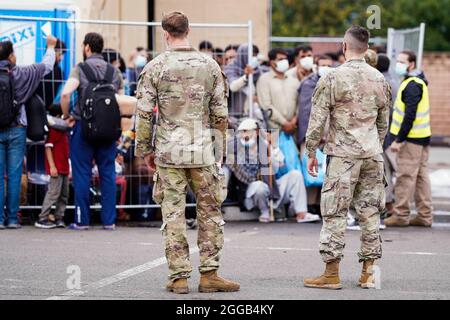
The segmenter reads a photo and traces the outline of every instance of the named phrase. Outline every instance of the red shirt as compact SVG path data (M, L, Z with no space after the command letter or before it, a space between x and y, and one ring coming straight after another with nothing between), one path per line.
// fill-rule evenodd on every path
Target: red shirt
M70 171L69 160L69 139L67 133L50 128L50 129L45 145L46 149L48 147L52 148L52 152L53 158L58 174L63 175L69 175ZM50 174L50 167L46 156L45 166L47 174Z

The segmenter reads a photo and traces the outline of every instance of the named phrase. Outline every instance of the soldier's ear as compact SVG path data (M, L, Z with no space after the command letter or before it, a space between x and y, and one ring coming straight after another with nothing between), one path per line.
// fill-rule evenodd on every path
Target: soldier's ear
M189 26L186 32L186 36L188 36L189 35L191 30Z

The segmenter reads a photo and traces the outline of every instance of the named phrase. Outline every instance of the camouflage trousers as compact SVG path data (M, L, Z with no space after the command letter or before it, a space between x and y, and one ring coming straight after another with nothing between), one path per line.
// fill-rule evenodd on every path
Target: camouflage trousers
M224 241L224 222L220 208L222 201L220 193L220 184L217 165L207 167L197 168L181 168L157 167L153 196L155 202L161 204L163 222L162 231L165 243L165 252L170 274L168 279L172 280L190 277L192 270L186 230L185 211L187 186L189 185L194 193L196 198L197 219L199 228L198 233L198 245L200 253L200 265L199 269L201 273L218 269L220 256Z
M384 209L385 203L384 169L382 156L378 155L372 158L362 159L354 159L335 157L329 158L326 175L321 195L321 209L323 220L323 225L320 236L319 250L324 262L330 262L334 260L343 258L343 250L345 246L344 235L346 230L347 216L351 204L355 208L362 232L360 253L358 253L359 261L381 258L381 239L379 231L380 219L380 213Z

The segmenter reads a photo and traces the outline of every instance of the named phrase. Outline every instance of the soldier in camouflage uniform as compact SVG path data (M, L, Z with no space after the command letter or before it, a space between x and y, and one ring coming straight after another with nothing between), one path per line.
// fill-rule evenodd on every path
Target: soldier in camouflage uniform
M330 130L324 151L327 155L327 172L322 190L321 209L323 220L319 249L326 266L324 274L316 278L304 279L304 286L333 289L341 289L339 276L339 262L343 258L344 240L347 214L352 201L358 215L362 231L361 248L358 254L359 262L363 262L363 268L359 282L360 286L364 288L374 287L374 278L371 273L374 260L381 258L381 241L379 232L380 214L384 206L384 190L382 146L387 131L389 111L392 101L390 88L382 74L365 62L364 55L368 47L369 32L362 27L353 26L346 32L343 49L347 62L320 79L314 93L312 110L306 140L306 147L309 158L308 167L309 173L314 176L317 171L317 161L314 154L320 142L326 121L330 116Z
M165 241L165 248L170 274L167 290L177 293L189 293L188 280L192 270L186 231L185 213L186 191L188 184L195 194L197 203L197 217L199 226L198 243L200 251L200 268L201 278L199 288L200 292L233 291L239 290L239 284L218 277L219 260L224 241L224 223L220 207L223 200L222 187L222 178L219 174L219 168L226 142L227 118L227 92L226 79L217 63L211 58L197 51L190 46L187 37L189 26L187 17L179 12L172 12L163 18L162 25L168 50L158 56L146 66L140 76L137 92L138 105L137 120L136 154L143 157L151 168L156 166L156 172L154 176L153 199L161 205L163 220L162 230ZM152 127L153 111L156 104L158 108L156 127ZM152 142L153 135L155 137L153 149Z

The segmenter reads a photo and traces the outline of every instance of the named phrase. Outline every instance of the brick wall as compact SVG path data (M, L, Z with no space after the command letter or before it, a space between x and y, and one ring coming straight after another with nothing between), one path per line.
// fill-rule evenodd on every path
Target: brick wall
M429 82L429 88L431 111L431 123L433 136L445 136L450 137L450 53L426 53L424 56L423 67L425 75Z

